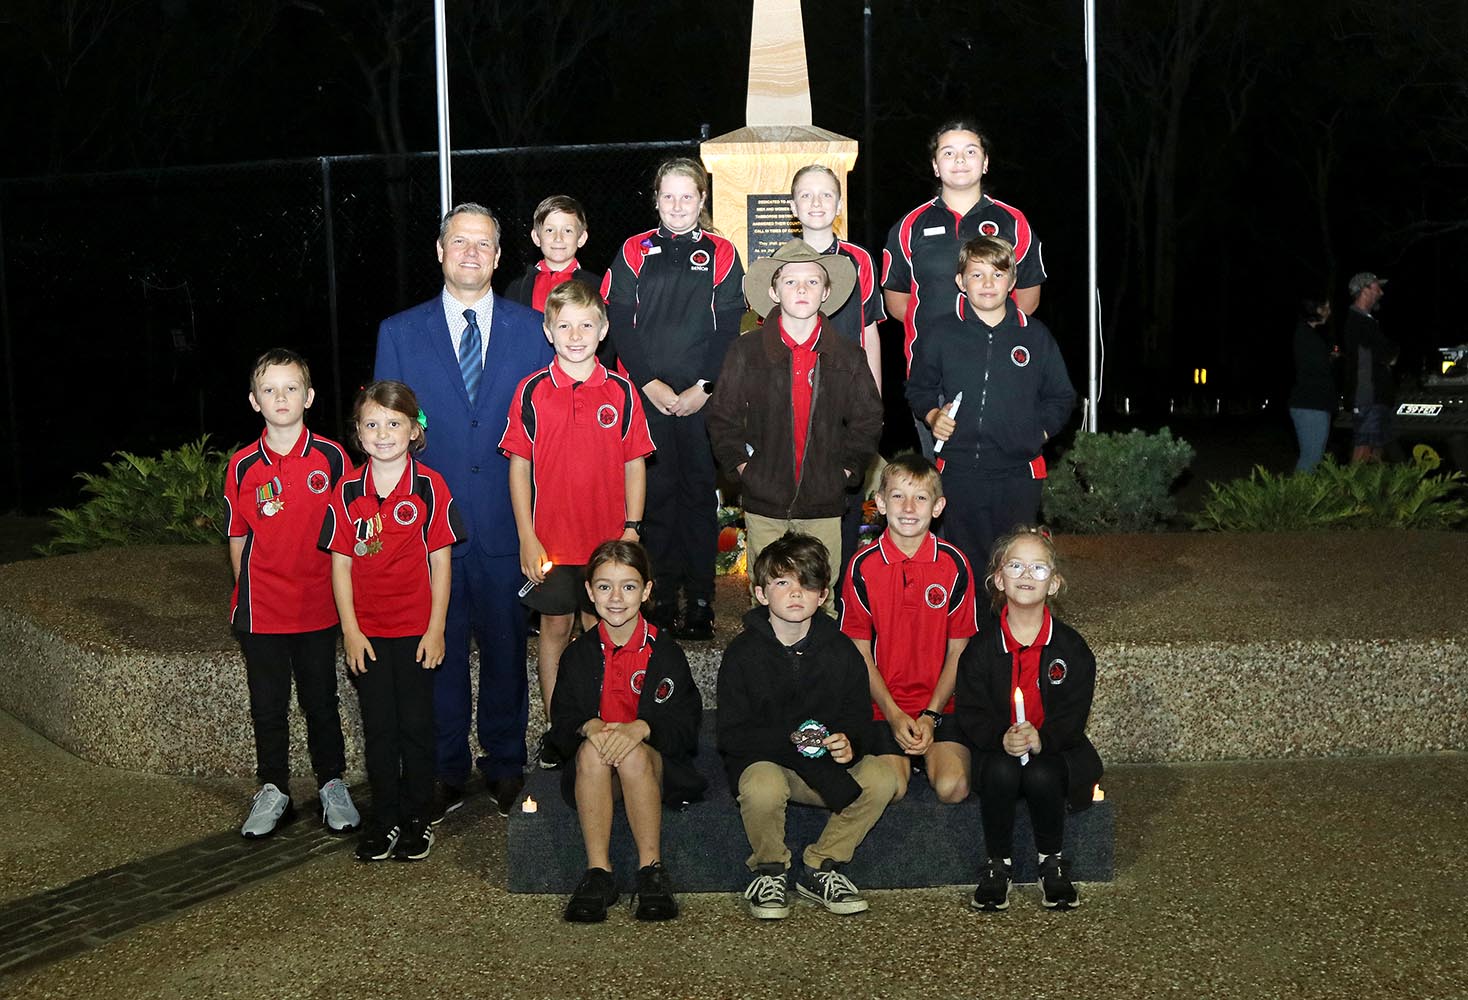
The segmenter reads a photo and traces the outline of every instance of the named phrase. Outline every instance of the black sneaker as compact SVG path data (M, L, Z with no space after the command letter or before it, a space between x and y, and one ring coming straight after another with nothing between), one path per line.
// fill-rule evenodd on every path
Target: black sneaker
M555 770L560 768L564 765L564 761L559 751L546 740L546 736L542 733L537 744L536 755L539 767L544 770Z
M374 823L361 837L355 852L356 860L364 862L384 861L391 857L400 835L400 829L396 826L385 830Z
M698 600L689 604L684 612L681 620L673 629L674 638L692 641L708 641L714 638L714 612L710 602Z
M749 913L757 919L783 919L791 913L787 892L787 873L780 863L758 865L755 877L749 884L744 893Z
M463 804L464 790L462 786L440 780L435 782L434 795L430 808L430 824L434 826L441 824L447 815L461 808Z
M644 618L660 631L673 631L677 620L677 605L675 600L655 600L654 603L643 611Z
M501 817L509 817L513 805L520 795L524 788L524 776L516 774L505 778L491 779L487 781L489 791L496 804L497 811Z
M634 916L637 920L646 921L670 920L677 917L679 912L678 904L669 887L666 871L660 862L655 862L640 869L637 876Z
M800 866L797 878L797 890L799 895L822 906L829 912L840 915L848 915L866 911L869 907L868 901L862 897L858 888L844 875L838 871L835 863L827 859L818 870L804 864Z
M1057 853L1051 855L1040 865L1039 878L1042 890L1042 904L1047 909L1067 910L1079 906L1079 899L1077 890L1070 878L1070 862Z
M1008 909L1012 868L1001 860L988 859L980 872L979 879L970 904L971 909L982 912L995 912Z
M436 838L431 823L422 818L413 818L408 821L393 850L393 859L397 861L417 861L427 859Z
M615 904L619 895L612 873L600 868L588 868L569 900L564 913L564 919L569 922L591 923L604 921L611 906Z

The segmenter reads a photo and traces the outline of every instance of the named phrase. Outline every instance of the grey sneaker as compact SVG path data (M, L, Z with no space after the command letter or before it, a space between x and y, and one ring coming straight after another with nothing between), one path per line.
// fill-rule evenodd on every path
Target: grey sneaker
M797 881L797 891L803 897L822 906L829 912L840 915L848 915L866 911L869 907L868 901L862 897L858 888L844 875L837 870L834 863L828 860L818 870L802 864Z
M361 817L351 798L348 787L342 779L334 778L319 789L319 798L322 809L322 821L332 832L343 833L357 829L361 822Z
M791 909L787 894L787 873L780 864L767 864L758 866L755 877L749 884L744 893L749 913L757 919L782 919L790 915Z
M282 824L294 818L294 809L289 796L272 783L265 783L254 795L249 813L241 828L241 835L248 839L259 839L270 835Z

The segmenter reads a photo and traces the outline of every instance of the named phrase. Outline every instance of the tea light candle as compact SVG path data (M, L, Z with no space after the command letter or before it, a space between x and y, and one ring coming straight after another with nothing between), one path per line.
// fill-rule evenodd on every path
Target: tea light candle
M538 804L531 796L527 795L522 804L522 812L528 814L538 812Z

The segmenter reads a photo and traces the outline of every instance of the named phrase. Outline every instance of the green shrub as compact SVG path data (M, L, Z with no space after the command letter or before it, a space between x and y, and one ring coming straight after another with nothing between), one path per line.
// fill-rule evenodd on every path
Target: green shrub
M1045 520L1052 526L1075 533L1130 532L1156 530L1177 511L1170 490L1194 456L1193 447L1164 428L1153 435L1137 429L1127 433L1077 433L1074 443L1050 469L1043 500Z
M114 461L104 463L105 474L80 473L83 493L91 497L76 508L53 508L53 540L37 549L47 556L111 546L176 543L218 543L224 538L225 514L220 494L230 453L209 448L207 435L154 458L117 451Z
M1407 528L1416 529L1447 529L1468 523L1468 508L1462 473L1433 474L1438 464L1434 456L1424 454L1407 464L1370 463L1341 466L1329 458L1309 474L1274 475L1257 466L1248 478L1210 486L1210 499L1194 522L1199 530L1266 532L1335 529Z

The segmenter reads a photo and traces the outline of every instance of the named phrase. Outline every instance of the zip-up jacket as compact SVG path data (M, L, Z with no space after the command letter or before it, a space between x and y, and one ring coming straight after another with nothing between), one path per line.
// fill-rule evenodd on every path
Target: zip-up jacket
M608 305L611 344L630 377L639 388L657 378L679 393L700 380L715 381L728 347L737 336L745 306L742 289L744 272L733 244L725 238L698 229L676 236L661 227L627 238L611 264L600 289Z
M1062 429L1077 399L1057 343L1043 323L1027 316L1008 300L1004 319L993 329L975 315L965 295L959 294L954 307L917 342L905 395L918 421L923 421L930 410L953 400L959 391L965 394L956 417L957 427L940 454L945 462L1002 477L1032 474L1044 441Z
M729 349L707 410L707 424L715 458L730 477L740 481L744 510L772 518L817 518L841 516L845 510L845 490L851 479L844 470L860 476L877 448L882 426L882 403L860 346L836 335L823 318L813 347L817 357L813 376L811 406L799 480L795 472L794 409L792 390L793 354L781 338L777 311L761 328L738 339ZM736 469L747 461L742 477Z
M1094 692L1096 667L1094 656L1083 638L1074 629L1052 616L1050 634L1043 645L1040 663L1039 686L1044 717L1038 730L1043 754L1061 754L1068 767L1067 797L1072 811L1081 811L1091 804L1093 786L1101 779L1103 763L1085 732ZM1003 752L1002 737L1011 724L1013 652L1008 646L997 614L991 615L962 653L958 664L955 697L957 719L966 740L978 752Z
M645 639L653 646L639 694L637 716L651 728L646 742L663 758L663 801L671 806L702 798L707 783L692 763L698 747L698 732L702 717L702 699L681 648L669 637L648 626ZM552 706L551 724L545 738L566 760L569 781L574 782L574 761L584 737L578 732L587 721L599 717L605 664L599 628L591 628L570 644L562 655Z
M775 637L767 608L759 607L744 614L744 630L729 644L722 659L717 682L717 741L731 789L737 791L740 776L749 765L765 760L793 770L819 794L828 808L839 812L857 799L862 790L845 765L837 764L828 753L812 759L801 754L790 741L790 734L809 719L825 725L830 733L845 733L852 745L852 763L860 759L870 718L870 697L865 663L852 641L839 631L834 621L820 612L813 617L806 641L788 648Z

